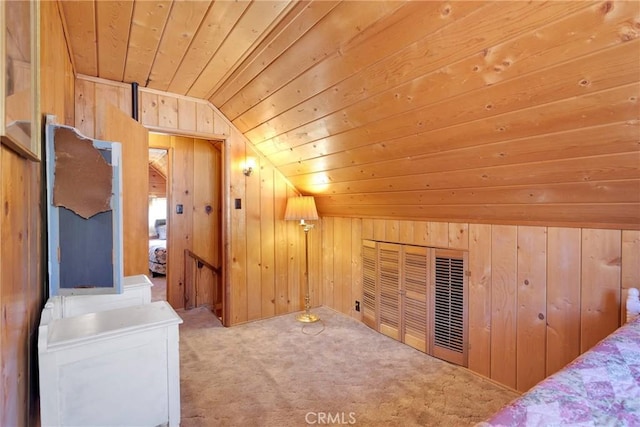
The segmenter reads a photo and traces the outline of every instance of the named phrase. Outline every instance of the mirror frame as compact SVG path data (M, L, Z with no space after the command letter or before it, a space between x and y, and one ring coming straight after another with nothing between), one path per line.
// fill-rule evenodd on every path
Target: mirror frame
M30 11L29 22L24 24L29 25L29 39L31 59L30 70L29 96L31 113L30 121L18 121L7 124L7 108L6 81L7 73L6 66L0 67L0 81L4 82L0 90L0 138L1 142L25 158L35 161L41 161L41 123L39 99L40 87L39 52L40 41L39 37L40 19L40 9L38 0L29 0ZM3 63L8 65L7 54L7 44L6 8L9 3L2 1L0 8L0 54L4 59Z

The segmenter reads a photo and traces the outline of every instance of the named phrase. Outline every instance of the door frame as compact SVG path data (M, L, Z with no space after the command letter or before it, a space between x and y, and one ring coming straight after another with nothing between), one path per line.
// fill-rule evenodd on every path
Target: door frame
M228 141L226 135L216 135L195 131L191 132L174 129L159 128L154 126L142 124L150 132L163 134L169 136L176 136L187 137L206 140L212 143L219 142L221 153L221 191L221 267L220 265L221 272L220 277L223 296L222 299L222 322L224 326L229 326L230 322L230 297L231 293L229 276L230 272L229 260L231 259L231 246L230 242L231 230L231 155L231 151L227 145ZM171 193L169 181L170 177L167 177L167 188L168 210L172 207L169 206ZM172 166L170 161L168 175L173 176ZM171 157L173 148L168 148L169 154ZM169 218L167 218L167 226L170 228ZM167 282L167 295L168 293L170 284ZM147 140L147 148L153 148L149 144ZM172 267L168 265L168 270Z

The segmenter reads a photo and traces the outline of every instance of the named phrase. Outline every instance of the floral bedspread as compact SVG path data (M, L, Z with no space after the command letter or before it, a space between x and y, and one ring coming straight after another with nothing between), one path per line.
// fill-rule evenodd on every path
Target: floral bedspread
M160 245L154 244L150 244L149 251L149 270L154 273L166 275L166 271L167 256L166 247L164 241Z
M640 316L618 329L587 352L580 356L560 371L547 378L523 395L506 406L485 423L479 425L488 426L640 426Z

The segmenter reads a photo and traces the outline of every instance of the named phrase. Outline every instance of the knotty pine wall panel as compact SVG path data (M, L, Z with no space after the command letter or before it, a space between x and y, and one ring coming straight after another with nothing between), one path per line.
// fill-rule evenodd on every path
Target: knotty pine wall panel
M272 166L268 162L260 163L260 213L259 217L260 225L260 248L261 248L259 265L260 267L260 288L261 318L275 316L275 223L276 213L275 209L276 203L274 196L275 181L277 174Z
M252 295L256 297L247 299L247 316L248 320L253 320L262 318L262 282L261 284L262 271L261 262L249 261L250 260L261 260L262 256L262 242L247 246L247 295ZM245 148L245 157L250 156L256 159L252 175L246 181L246 187L245 200L252 200L256 203L246 203L246 224L247 236L260 236L260 232L262 225L260 217L262 208L261 185L263 180L260 159Z
M3 207L0 219L0 308L2 316L0 335L0 425L17 427L37 425L39 418L38 380L37 371L37 337L40 314L47 294L45 287L46 263L41 249L44 230L41 215L41 174L42 163L28 161L3 145L0 149L0 201ZM58 123L73 124L74 111L73 106L73 68L66 46L57 2L41 2L40 6L40 113L56 115Z
M624 303L627 298L629 288L638 288L640 285L640 231L633 231L625 230L622 234L622 254L621 277L621 285L622 289L621 298L621 320L623 323L626 319L626 307Z
M218 142L214 142L193 138L193 167L192 171L193 179L193 252L214 266L219 267L221 263L221 217L222 183L221 179L222 175L221 170L222 160ZM210 239L199 238L196 236L209 236Z
M581 289L581 352L585 351L607 336L620 322L621 264L621 232L614 230L584 229L582 233L582 248L581 271L582 282Z
M425 221L400 221L400 243L448 248L465 247L469 254L469 369L515 389L524 391L540 380L561 368L620 325L620 308L624 303L620 296L622 287L637 287L640 280L640 236L636 230L609 230L581 228L454 223ZM354 262L362 248L353 239L372 239L394 243L385 232L399 225L396 220L323 216L322 221L322 263L323 304L358 319L362 315L354 310L355 299L362 303L361 262ZM344 264L352 262L351 282L344 282ZM351 251L342 244L346 238L338 233L351 235ZM451 239L461 230L465 230L463 239ZM344 301L351 294L352 301Z
M166 187L167 186L166 177L161 174L158 170L149 165L149 195L151 196L163 198L167 196L167 192Z
M229 294L229 318L232 323L240 323L248 319L248 302L249 298L247 277L248 273L247 268L251 261L247 260L248 242L250 237L257 237L247 235L246 185L231 185L230 201L238 201L245 206L239 210L232 205L233 214L230 219L230 229L235 231L231 241L231 256L227 287ZM225 148L229 151L231 159L244 159L246 152L245 145L236 130L231 130L231 138L227 140ZM242 172L242 166L238 165L230 170L231 181L240 183L245 178ZM245 242L241 245L236 245L235 242ZM245 286L238 286L241 282Z
M547 252L547 230L543 227L532 227L522 226L518 228L517 245L517 327L516 331L517 375L516 388L521 391L526 391L545 377L546 351L546 302L547 276L546 272Z
M115 105L107 102L103 109L96 117L98 139L120 142L121 146L122 181L123 185L122 191L123 253L123 269L125 277L147 273L149 256L148 247L148 195L149 191L148 174L148 133L147 129L135 121L127 114ZM96 88L96 92L100 92L100 88Z
M41 48L40 52L41 76L46 76L40 81L41 97L41 111L43 115L51 114L57 116L57 123L68 125L74 125L74 84L75 78L72 64L67 53L65 38L60 19L57 3L44 2L40 4L41 14Z
M339 306L335 303L334 278L334 258L333 251L335 247L334 238L334 226L335 222L332 217L324 217L322 220L322 267L321 275L322 279L322 304L335 309Z
M556 372L580 354L580 314L581 302L580 298L581 284L581 230L577 228L569 228L547 227L547 291L546 376L550 375Z
M468 363L469 369L487 377L491 377L491 303L492 275L491 224L469 224L469 266L470 272L469 283L469 302L468 313L469 329L468 336L469 340Z
M491 263L492 267L491 298L492 311L491 320L491 353L496 356L502 354L502 357L491 357L491 378L514 389L517 385L517 282L517 227L513 226L497 225L492 227L492 253Z
M32 406L37 402L37 376L34 370L37 365L37 323L44 298L42 277L40 268L42 264L40 246L40 164L26 160L3 145L0 150L0 173L2 177L0 189L0 201L3 207L0 219L0 267L2 274L0 281L0 307L3 318L0 339L0 371L2 398L0 409L0 424L7 425L26 426L37 407Z

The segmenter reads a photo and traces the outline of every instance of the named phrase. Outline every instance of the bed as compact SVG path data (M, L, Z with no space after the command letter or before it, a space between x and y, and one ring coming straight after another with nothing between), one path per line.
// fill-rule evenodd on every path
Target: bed
M627 322L591 349L580 356L560 371L547 378L505 407L482 425L489 426L640 426L640 302L637 289L630 289L627 304Z
M149 268L154 278L158 275L166 275L167 256L166 245L166 240L158 239L149 239Z
M166 247L167 237L167 228L166 219L155 219L153 230L155 231L155 235L150 235L149 246L149 269L151 272L153 277L160 275L166 275L167 269L167 251Z

